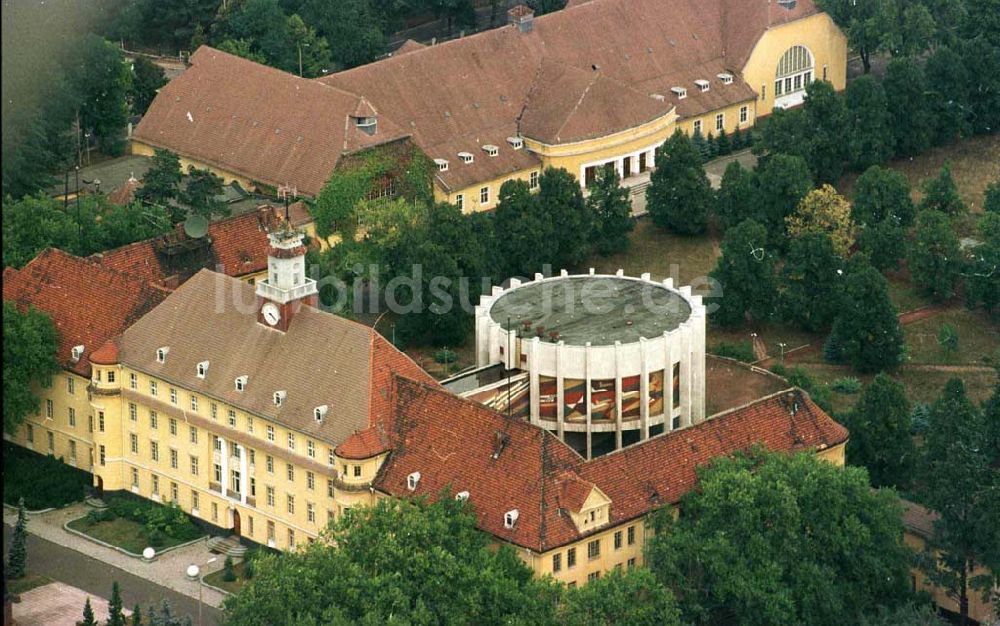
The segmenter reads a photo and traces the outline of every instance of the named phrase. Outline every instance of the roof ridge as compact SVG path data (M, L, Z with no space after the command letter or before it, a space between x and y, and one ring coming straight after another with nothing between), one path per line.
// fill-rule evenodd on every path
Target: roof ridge
M556 140L560 139L562 131L579 109L583 101L587 96L592 86L596 83L600 76L599 74L599 70L594 70L594 76L591 76L586 86L577 101L565 117L562 123L555 133ZM584 72L583 68L577 68Z

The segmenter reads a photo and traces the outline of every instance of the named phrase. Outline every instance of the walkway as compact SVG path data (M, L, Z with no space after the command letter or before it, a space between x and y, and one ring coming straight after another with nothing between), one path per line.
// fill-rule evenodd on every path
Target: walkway
M83 555L91 559L74 558L80 565L68 568L63 565L65 557L55 558L53 563L37 561L29 546L29 562L32 570L80 587L90 592L105 595L110 593L110 576L106 570L114 569L127 573L148 588L160 588L159 592L145 594L152 599L163 597L163 587L194 600L192 605L196 606L199 593L199 583L188 580L184 573L190 564L198 564L204 575L222 569L223 559L210 553L204 541L168 552L150 563L131 557L68 532L63 527L63 523L83 516L91 509L82 503L65 508L29 516L28 525L29 533L66 550ZM202 599L208 607L220 607L225 595L208 588L202 588ZM16 523L16 512L4 507L5 531ZM89 578L102 583L92 590L81 583ZM35 568L47 566L61 571L61 575ZM206 565L210 558L216 559L212 564ZM118 580L125 589L125 580ZM144 605L148 601L145 596L141 601ZM91 558L102 563L93 563Z
M20 594L20 602L13 605L13 616L18 626L75 626L82 617L83 608L89 597L95 617L99 623L104 623L108 617L108 601L101 597L90 594L83 590L61 582L53 582ZM131 615L131 609L124 609L126 617Z

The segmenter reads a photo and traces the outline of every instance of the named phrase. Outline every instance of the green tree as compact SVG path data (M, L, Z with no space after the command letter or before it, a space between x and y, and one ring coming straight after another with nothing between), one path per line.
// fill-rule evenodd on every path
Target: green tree
M858 246L860 251L868 256L873 267L881 271L892 270L897 270L906 250L907 242L905 229L891 219L887 219L862 229L858 237Z
M54 247L69 251L77 251L81 242L80 232L77 223L71 215L63 211L62 204L42 193L37 196L25 196L21 201L13 201L9 199L3 203L2 231L3 235L3 261L5 266L22 267L39 252L48 247Z
M930 109L933 129L933 142L938 145L950 143L961 137L971 134L970 88L973 80L971 74L974 70L966 68L960 55L944 45L934 50L927 59L925 65L926 82L931 89L925 106Z
M892 609L881 607L873 614L864 617L859 626L948 626L948 622L938 616L936 608L930 601L925 603L907 603Z
M756 320L767 320L773 311L776 294L774 272L775 258L766 242L767 234L763 226L749 219L726 231L721 247L722 255L709 276L720 284L722 292L712 319L723 325L734 326L743 323L748 315Z
M436 17L446 22L446 35L451 36L455 27L462 28L474 28L476 19L475 8L472 0L427 0L428 5Z
M808 233L792 240L781 273L781 287L779 302L783 318L810 332L815 332L829 329L840 312L841 294L844 287L843 267L845 262L836 252L829 236L824 233Z
M556 267L568 267L581 262L589 256L591 251L590 238L592 230L592 215L584 199L579 183L574 176L564 169L546 168L539 177L539 189L536 202L537 210L542 211L549 223L547 227L550 238L546 245L553 252L550 261Z
M131 619L131 626L143 626L143 621L141 608L139 604L136 604L133 609Z
M617 171L612 168L605 168L599 173L595 184L590 187L586 202L592 216L593 224L593 233L591 239L598 253L604 256L625 251L629 245L628 233L634 229L635 221L632 216L631 195L629 189L620 186Z
M840 468L811 454L770 453L758 448L734 457L718 458L710 465L698 468L698 487L682 498L676 520L669 507L660 510L653 519L655 534L647 546L647 563L657 578L677 595L685 621L695 624L741 624L747 626L806 624L817 626L856 623L879 605L894 605L907 594L909 551L903 541L901 510L894 492L870 489L866 471L854 467Z
M938 302L950 299L954 294L962 269L963 262L959 240L947 215L934 210L922 210L918 216L916 234L908 256L908 265L913 282Z
M191 214L203 216L210 220L215 216L224 216L229 214L229 207L220 198L223 193L223 180L208 169L197 169L193 165L188 167L188 177L185 188L181 196L182 201L189 207Z
M108 615L107 626L126 626L126 619L124 614L120 588L118 582L114 581L112 587L112 592L108 607Z
M756 199L756 178L754 170L747 170L735 159L727 165L722 178L720 187L716 193L715 206L715 213L721 226L725 229L735 225L746 219L754 217L754 203Z
M992 464L996 459L988 444L989 427L982 412L968 399L962 379L952 378L932 407L929 427L924 438L920 490L923 502L939 514L921 566L931 580L958 603L962 624L968 623L969 595L976 588L986 593L994 581L970 574L978 566L983 565L995 572L1000 571L1000 527L995 523L1000 517L1000 474Z
M333 69L346 69L370 62L385 51L385 38L378 17L371 0L339 0L333 3L326 0L304 0L299 7L298 12L307 24L313 25L329 45Z
M854 221L862 227L878 224L889 219L905 229L912 225L916 212L910 193L910 185L905 175L898 171L873 165L857 178L854 193L854 201L851 214Z
M923 197L920 208L925 210L929 209L950 215L957 215L965 212L966 208L959 195L957 187L952 177L950 163L946 162L942 167L937 176L925 180L922 185Z
M254 41L250 39L225 39L216 46L220 51L252 61L259 64L267 64L267 59L264 54L256 51Z
M163 600L158 610L151 606L147 611L147 614L149 622L148 626L192 626L192 621L190 617L181 618L174 614L167 600Z
M855 238L855 227L851 219L851 208L847 201L829 184L825 184L820 188L810 191L801 201L792 215L787 216L785 222L789 238L793 240L807 233L823 233L828 234L837 254L845 257L853 245Z
M142 56L138 56L132 63L132 76L129 86L129 99L132 113L138 115L145 114L156 95L158 90L166 84L167 80L163 69Z
M978 230L982 243L973 248L970 261L965 270L965 286L966 304L971 308L982 305L987 312L996 313L1000 303L1000 281L998 277L1000 270L1000 212L989 212L980 219Z
M865 75L848 82L845 94L848 123L844 126L849 137L849 158L854 169L861 170L886 162L893 155L893 136L885 91L880 83L872 75Z
M775 109L771 115L761 123L753 145L753 152L761 157L763 164L773 155L781 154L802 157L806 162L810 161L810 152L813 145L812 138L812 132L805 112L801 107L792 109Z
M291 40L295 45L298 57L298 72L300 76L313 77L322 76L332 64L331 54L327 41L316 33L315 29L307 25L298 14L292 14L287 21L287 27Z
M495 547L489 537L477 529L475 513L464 503L444 494L433 504L424 499L405 501L385 498L370 508L353 508L330 527L321 541L313 542L293 553L259 558L253 579L224 603L224 623L253 626L283 623L366 624L386 623L512 624L553 624L557 589L551 581L537 579L509 546Z
M130 88L131 74L120 49L96 35L87 35L82 41L79 54L70 65L67 72L74 90L79 96L79 120L82 131L96 137L102 150L110 155L116 156L122 152L124 145L124 133L128 115L127 99Z
M914 56L919 55L925 51L933 41L936 29L935 19L928 7L918 2L908 3L904 7L902 3L897 2L895 6L895 26L890 36L891 40L890 48L894 56Z
M889 118L894 137L894 151L896 156L914 156L926 150L931 144L934 120L931 113L928 109L925 94L928 90L923 70L917 62L910 58L896 58L889 63L883 83L888 104Z
M768 158L756 171L757 193L755 203L755 219L765 226L771 245L783 248L786 242L786 218L794 213L802 200L814 187L807 163L801 157L782 154L777 154Z
M831 17L847 36L848 43L861 57L865 75L871 72L871 56L887 49L890 42L893 24L892 20L895 10L895 0L876 0L872 2L855 2L851 0L820 0L817 4Z
M40 410L40 400L35 390L39 387L48 384L52 376L60 370L56 357L59 341L58 332L49 315L30 307L21 312L13 302L5 301L3 307L3 396L4 432L13 435L27 416Z
M894 368L902 359L905 342L895 308L890 299L886 280L868 261L864 256L856 254L851 258L846 275L842 312L835 322L831 334L831 342L838 347L839 359L846 359L857 371L865 373Z
M17 519L10 542L5 570L5 577L12 579L24 578L27 571L27 522L24 499L20 498L18 505Z
M997 180L987 186L984 195L984 210L988 213L1000 213L1000 177Z
M85 601L85 605L83 609L83 620L79 624L79 626L99 626L94 614L94 612L90 602L89 595Z
M288 71L297 69L297 54L287 23L287 18L278 0L243 0L239 2L224 3L212 28L213 40L225 44L228 52Z
M824 81L815 81L807 85L803 109L810 132L810 147L807 160L814 177L818 182L831 183L836 182L843 173L845 165L851 157L849 141L845 141L845 137L850 131L848 124L848 111L841 95L836 92L831 83Z
M938 343L949 357L958 351L959 343L959 336L954 326L944 323L939 327L938 338Z
M656 168L652 173L647 193L647 208L655 225L683 235L703 234L707 226L708 211L712 204L713 193L702 164L701 156L688 136L678 130L656 151Z
M968 94L971 120L973 133L986 134L995 132L1000 126L1000 44L992 43L984 36L980 35L973 39L958 42L957 48L962 58L963 67L976 68L976 80L972 81ZM974 0L980 5L997 0ZM995 38L1000 39L1000 35L994 35Z
M627 624L631 626L681 626L680 614L672 594L660 584L647 568L629 570L624 573L618 570L613 570L603 577L589 583L583 587L568 589L559 616L561 623L582 626L605 626L615 624Z
M142 181L142 187L137 190L136 197L146 202L166 206L173 200L177 200L182 192L180 187L183 176L178 155L168 150L156 149L151 160L151 164Z
M223 580L228 582L232 582L236 580L236 575L234 569L234 565L232 557L227 555L224 561L223 574Z
M904 385L884 373L880 373L865 388L846 422L852 435L847 444L846 457L849 464L867 468L872 486L906 488L912 480L912 472L916 463L916 451L911 436L911 408Z
M536 15L541 15L559 10L560 10L566 6L566 0L527 0L527 4L535 11Z
M498 235L496 243L500 258L505 260L504 277L515 275L530 275L541 270L544 263L552 263L550 233L550 222L539 208L536 196L531 193L526 181L516 179L507 181L500 187L499 202L495 211L495 227Z

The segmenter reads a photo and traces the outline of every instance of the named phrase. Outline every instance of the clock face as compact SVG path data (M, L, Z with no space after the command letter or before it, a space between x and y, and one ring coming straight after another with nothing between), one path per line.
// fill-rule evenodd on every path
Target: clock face
M280 319L280 310L274 303L266 303L262 308L262 313L265 320L269 325L276 325Z

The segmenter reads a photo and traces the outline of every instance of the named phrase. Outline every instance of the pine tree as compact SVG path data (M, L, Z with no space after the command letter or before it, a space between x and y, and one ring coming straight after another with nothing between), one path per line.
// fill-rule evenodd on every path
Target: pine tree
M223 572L223 580L227 582L232 582L236 580L236 577L234 569L234 564L233 560L231 556L226 556L224 561Z
M693 144L701 156L703 161L708 161L710 158L710 153L709 148L704 136L700 130L695 130L691 138Z
M716 145L719 156L724 156L730 154L732 151L732 144L730 139L723 128L720 133L716 141Z
M731 143L733 152L739 151L743 149L745 145L744 137L739 126L737 126L733 134Z
M879 374L864 390L848 421L851 436L847 448L847 460L850 464L863 466L868 469L871 484L876 487L888 486L905 487L911 480L916 451L910 434L911 426L911 410L904 385L884 374Z
M727 166L723 175L720 187L716 193L715 214L724 229L734 226L746 219L755 217L754 209L756 177L755 171L744 169L738 160L733 160Z
M964 213L966 208L960 197L951 173L950 163L946 162L942 167L937 177L927 179L924 183L922 188L924 196L920 205L920 209L927 209L936 210L946 214L953 215Z
M123 604L119 585L117 581L113 581L112 592L108 607L109 617L108 615L107 626L126 626L126 619L123 612Z
M710 131L706 138L706 143L707 159L705 160L710 160L714 158L718 155L718 149L715 138Z
M8 561L6 569L6 576L12 579L17 579L25 576L27 567L27 525L26 512L23 498L20 498L18 508L18 515L11 542L8 555Z
M678 130L657 150L656 161L657 166L650 177L650 185L647 189L647 207L653 222L659 227L684 235L693 235L703 233L707 226L708 212L713 200L713 194L700 157L691 139Z
M628 233L633 230L635 222L632 213L630 191L620 185L617 173L614 169L608 168L599 173L596 181L590 188L590 194L586 199L586 203L592 215L593 227L592 241L598 253L604 256L623 251L629 247Z
M136 604L133 609L131 620L131 626L143 626L142 615L140 604Z
M855 254L849 262L844 291L844 299L840 316L834 324L832 332L844 358L861 373L874 372L895 367L902 359L905 342L895 309L889 297L887 283L884 277L871 265L863 254Z
M98 626L98 623L95 617L94 612L89 597L86 600L83 610L83 620L78 626Z
M722 255L710 276L722 286L721 298L717 303L718 309L712 313L713 319L723 325L734 326L743 323L748 315L757 320L770 318L775 298L774 257L766 242L767 234L763 226L749 219L727 230L722 246Z
M924 210L918 215L916 235L908 256L908 264L913 282L920 287L937 302L948 300L954 295L961 271L963 262L959 240L952 227L948 216L935 210Z
M843 271L844 261L836 252L830 237L824 233L806 233L799 237L793 238L781 272L781 284L780 307L783 318L808 331L815 332L828 329L840 312L840 302L844 286Z

